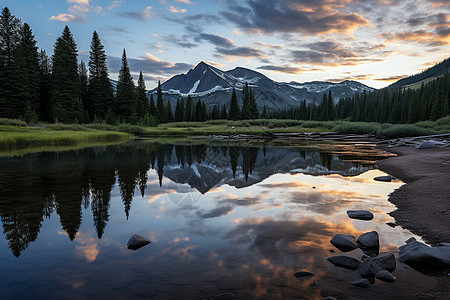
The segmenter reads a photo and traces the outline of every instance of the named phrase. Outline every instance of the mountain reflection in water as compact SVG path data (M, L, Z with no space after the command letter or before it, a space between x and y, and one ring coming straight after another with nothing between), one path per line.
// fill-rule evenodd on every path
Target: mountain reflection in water
M337 233L358 235L366 231L377 230L380 234L382 251L393 251L410 236L409 232L389 227L383 223L393 220L386 214L394 209L386 200L387 195L402 183L379 183L371 179L380 173L370 167L341 160L336 156L309 150L290 148L166 144L149 141L133 141L126 144L69 151L32 154L21 157L0 158L0 213L5 240L0 242L1 280L6 287L21 281L28 289L18 287L8 288L5 298L26 298L29 291L50 298L58 298L76 294L83 288L82 296L106 298L119 294L123 297L190 298L211 297L228 291L247 298L262 297L282 298L288 295L305 295L316 298L321 289L308 286L314 281L349 275L348 271L335 268L325 260L331 255L330 238ZM135 252L126 249L126 241L135 232L152 239L151 244ZM374 223L347 219L346 209L369 209L376 214ZM314 278L301 281L291 275L297 270L308 270L316 274ZM321 176L290 174L291 169L297 172L327 175ZM341 290L340 283L328 282L329 287ZM17 260L4 252L8 247ZM33 278L44 283L31 282ZM353 253L357 259L361 253Z

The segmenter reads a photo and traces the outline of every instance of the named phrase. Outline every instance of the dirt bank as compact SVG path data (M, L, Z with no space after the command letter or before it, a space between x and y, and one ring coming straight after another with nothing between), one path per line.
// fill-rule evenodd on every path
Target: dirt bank
M397 224L424 238L425 241L432 244L436 244L440 242L450 242L450 149L446 148L420 149L405 147L398 147L385 149L399 155L376 162L378 168L407 183L392 193L389 198L389 201L396 205L398 209L390 214L395 218Z

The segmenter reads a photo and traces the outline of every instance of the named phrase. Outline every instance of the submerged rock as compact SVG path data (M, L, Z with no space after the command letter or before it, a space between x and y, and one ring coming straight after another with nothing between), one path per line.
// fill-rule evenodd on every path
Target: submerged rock
M294 272L294 276L299 278L304 277L314 276L313 275L315 274L305 271L300 271L295 273Z
M418 149L426 149L435 148L436 146L436 144L432 141L423 141L418 147Z
M387 182L391 182L392 178L393 179L391 176L377 176L379 177L375 177L374 180L376 181Z
M399 225L396 225L398 224L391 222L389 222L385 224L387 224L387 225L393 228L394 228Z
M354 258L347 256L333 256L326 259L328 260L328 261L336 266L341 267L352 270L357 270L361 263L362 262Z
M388 271L386 270L381 270L375 274L375 278L376 278L383 281L391 283L395 281L396 277Z
M399 247L399 260L420 271L424 273L450 268L450 247L446 246L435 247L431 247L423 243L413 240L409 239L405 245Z
M331 244L340 250L344 252L346 252L354 250L354 249L358 248L358 246L356 242L355 237L350 235L336 234L330 241Z
M146 238L136 234L134 234L129 240L127 244L127 248L132 250L136 250L151 243L151 241Z
M355 286L367 288L369 285L370 287L370 282L365 278L361 278L363 279L358 279L351 282L350 283L350 284Z
M377 232L376 231L372 231L363 234L358 237L357 242L358 243L364 248L377 249L379 249L379 236Z
M371 220L375 217L374 216L370 211L364 210L348 210L347 213L348 216L353 219L366 220Z

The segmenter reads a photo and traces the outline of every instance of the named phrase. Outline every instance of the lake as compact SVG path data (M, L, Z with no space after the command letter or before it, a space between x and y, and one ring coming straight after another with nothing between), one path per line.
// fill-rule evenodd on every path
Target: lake
M404 184L400 181L378 182L372 178L386 174L369 165L343 160L337 156L309 149L205 142L200 141L142 140L122 144L56 152L43 152L14 157L0 157L0 213L3 230L0 240L0 285L3 299L39 298L44 299L126 299L145 298L168 299L254 299L279 299L296 297L314 299L329 296L345 298L361 296L361 288L352 286L347 283L360 277L357 272L333 266L326 258L342 253L330 244L330 239L337 233L358 235L375 229L380 235L380 251L398 254L398 247L414 234L399 227L390 227L386 223L396 221L387 214L396 209L387 199L390 192ZM391 284L378 281L363 292L367 297L396 297L412 288L417 288L427 277L400 263L394 273L398 280ZM374 221L350 220L345 212L350 209L366 209L375 213ZM127 249L127 241L135 233L148 238L152 243L135 251ZM313 277L299 278L292 275L299 270L313 272ZM363 253L358 249L344 254L360 259Z

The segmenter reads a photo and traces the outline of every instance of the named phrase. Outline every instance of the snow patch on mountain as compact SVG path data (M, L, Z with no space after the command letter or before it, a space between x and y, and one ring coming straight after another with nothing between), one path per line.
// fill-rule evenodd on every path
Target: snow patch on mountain
M197 80L194 84L193 86L188 93L188 94L192 94L197 90L199 83L200 85L200 80Z

